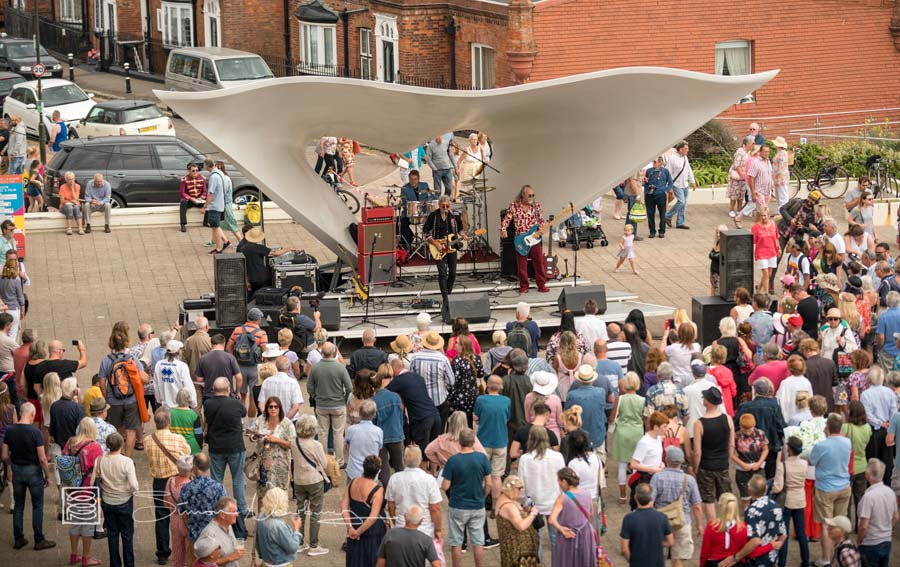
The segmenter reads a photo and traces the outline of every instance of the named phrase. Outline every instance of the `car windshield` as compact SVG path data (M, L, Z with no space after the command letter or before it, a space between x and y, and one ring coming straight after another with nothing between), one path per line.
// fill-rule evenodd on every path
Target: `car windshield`
M52 107L65 105L89 100L87 94L76 85L72 84L66 84L42 89L43 102L45 107Z
M263 60L259 57L246 57L244 58L225 59L216 61L216 66L220 81L229 81L250 80L272 78L273 75Z
M8 57L13 59L22 58L35 58L35 51L33 43L26 43L21 43L7 44L6 48ZM41 45L40 52L40 56L49 56L49 54L45 48Z
M4 95L9 94L13 87L17 84L25 81L25 79L19 76L15 76L17 77L0 78L0 95Z
M163 116L161 110L155 105L123 110L122 123L126 124L155 119Z

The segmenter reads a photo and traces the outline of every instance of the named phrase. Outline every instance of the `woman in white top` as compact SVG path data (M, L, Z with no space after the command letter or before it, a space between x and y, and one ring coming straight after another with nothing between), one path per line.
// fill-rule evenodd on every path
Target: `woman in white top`
M829 309L826 315L826 324L820 329L819 336L821 347L821 356L827 359L832 359L834 351L840 348L843 352L848 354L859 348L854 332L850 329L848 324L843 320L841 312L839 308L834 307Z
M602 464L594 451L588 434L583 430L576 430L570 434L569 446L570 450L569 460L565 465L570 468L579 476L579 489L589 493L596 511L600 509L599 504L600 489L605 487L606 483ZM594 513L591 520L595 530L600 530L599 514Z
M692 372L690 367L690 363L693 353L700 352L701 349L699 344L695 342L696 338L696 328L692 325L683 324L678 327L677 334L677 342L668 345L669 335L667 334L661 344L661 349L665 354L668 361L673 367L673 380L676 384L689 383L692 381Z
M797 406L796 396L798 392L806 392L810 398L813 394L812 386L809 380L805 377L806 363L802 356L798 355L793 355L788 358L787 368L791 375L780 382L776 396L779 405L781 409L784 420L787 422L802 409Z
M861 196L858 206L853 208L848 211L847 219L850 226L860 225L873 239L877 240L874 223L874 197L871 192L865 191Z
M845 233L844 238L846 252L849 254L854 254L861 258L865 251L875 253L875 240L871 234L865 230L863 225L855 224Z
M457 164L457 173L460 181L465 182L475 178L477 173L481 168L484 157L483 148L479 143L478 136L475 132L469 135L469 145L464 149L460 159Z
M734 319L736 324L739 324L747 320L753 312L752 301L751 295L747 289L742 287L740 287L735 290L733 298L736 304L730 311L730 316Z
M557 471L566 466L562 455L558 452L551 449L546 428L540 427L534 427L530 430L527 447L528 452L519 458L518 473L523 483L526 496L532 500L534 506L546 520L549 516L557 497L560 493L556 478ZM549 529L550 548L554 546L557 531Z
M636 486L641 483L649 482L652 475L665 469L663 461L663 453L662 438L664 434L664 429L669 425L669 418L662 412L654 411L647 420L648 430L638 442L636 446L630 462L630 467L638 477L635 479L633 475L629 480L630 490L630 504L633 511L636 507L634 493ZM685 325L680 328L690 327L689 325Z

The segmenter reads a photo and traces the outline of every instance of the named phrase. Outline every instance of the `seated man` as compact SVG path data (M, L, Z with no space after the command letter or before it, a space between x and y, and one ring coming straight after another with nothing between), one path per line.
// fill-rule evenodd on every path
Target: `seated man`
M181 177L180 192L180 222L181 232L186 232L186 219L187 209L192 207L197 208L201 208L205 205L207 196L207 187L206 180L200 173L200 165L192 162L188 167L188 175Z
M105 225L104 232L109 233L110 229L111 197L111 186L103 177L102 173L96 173L92 181L87 186L85 190L84 218L85 224L85 233L91 233L91 223L90 218L92 212L98 212L102 211L104 215Z
M413 234L410 225L410 219L407 209L407 203L412 202L427 201L434 198L427 183L420 181L420 175L418 170L413 169L409 173L409 182L401 188L401 210L400 227L401 245L407 248L411 248L413 238ZM420 216L425 217L425 212L421 211Z
M68 171L64 175L65 183L59 187L59 211L66 217L66 235L72 235L72 220L77 220L78 234L84 234L82 226L82 212L80 203L81 187L75 180L74 172Z

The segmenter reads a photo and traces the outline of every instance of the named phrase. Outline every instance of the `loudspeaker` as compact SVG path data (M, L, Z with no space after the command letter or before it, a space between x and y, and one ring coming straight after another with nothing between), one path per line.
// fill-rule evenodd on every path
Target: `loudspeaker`
M706 345L710 344L720 336L719 327L720 320L729 315L731 308L735 306L735 302L716 296L694 296L692 299L692 320L698 327L698 333L697 341L702 345Z
M480 294L469 294L449 295L443 312L443 322L449 325L455 317L463 317L470 323L478 323L490 321L491 315L491 310L489 298L485 292Z
M372 242L374 237L375 241L374 254L391 253L396 249L396 226L394 221L388 222L359 224L358 229L358 250L359 254L370 254L372 251Z
M584 315L584 304L588 299L592 299L598 304L598 314L604 314L607 309L606 293L604 285L590 285L592 286L568 287L563 287L559 294L557 301L559 313L563 313L567 309L571 310L576 316L580 315Z
M736 288L742 287L746 289L752 294L754 287L753 271L754 265L754 256L753 237L751 231L746 229L730 229L720 233L720 276L719 293L722 299L732 300Z
M385 254L376 254L372 257L372 269L373 275L371 281L371 285L387 285L393 283L396 279L396 252L392 251ZM369 254L364 254L358 256L358 273L360 274L363 285L369 282Z
M214 263L215 279L216 309L216 323L218 327L236 326L245 322L247 315L246 279L245 256L240 253L216 254Z
M340 329L341 317L341 312L340 301L336 299L319 300L318 309L320 316L322 327L329 331L337 331ZM311 305L308 309L302 310L308 314L312 311Z

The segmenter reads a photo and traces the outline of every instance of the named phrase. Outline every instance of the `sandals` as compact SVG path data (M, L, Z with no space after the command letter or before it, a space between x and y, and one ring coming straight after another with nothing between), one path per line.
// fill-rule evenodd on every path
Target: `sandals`
M70 554L69 563L69 565L75 565L79 563L83 560L82 556L75 554Z
M91 567L95 566L102 565L102 560L93 557L83 556L81 561L82 567Z
M79 235L84 235L85 233L83 229L79 229L78 232Z

